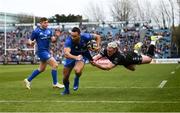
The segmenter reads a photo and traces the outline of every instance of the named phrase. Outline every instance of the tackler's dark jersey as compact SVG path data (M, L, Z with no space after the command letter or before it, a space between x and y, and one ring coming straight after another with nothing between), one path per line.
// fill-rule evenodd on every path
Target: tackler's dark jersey
M102 49L100 52L100 53L103 57L107 57L113 64L118 65L122 65L127 66L135 64L141 64L142 60L142 56L137 54L137 53L131 51L123 52L117 51L116 53L109 57L107 54L107 49Z

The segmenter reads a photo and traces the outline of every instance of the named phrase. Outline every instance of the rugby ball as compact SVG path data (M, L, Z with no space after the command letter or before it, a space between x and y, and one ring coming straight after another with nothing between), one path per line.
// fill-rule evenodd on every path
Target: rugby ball
M107 58L105 57L103 57L99 59L95 62L98 64L103 65L108 65L111 61Z
M97 48L97 44L95 40L90 40L87 44L87 48L90 50L95 50Z

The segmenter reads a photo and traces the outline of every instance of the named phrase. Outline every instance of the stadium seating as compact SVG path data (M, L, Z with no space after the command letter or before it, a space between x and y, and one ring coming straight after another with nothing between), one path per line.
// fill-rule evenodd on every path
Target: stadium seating
M171 31L168 29L153 29L152 27L136 26L127 27L122 28L107 26L99 26L92 29L87 27L83 30L83 32L96 33L102 36L102 46L105 47L109 41L116 41L119 45L120 50L125 51L130 51L132 50L134 45L141 40L140 37L142 35L140 31L142 30L140 29L144 29L145 36L143 37L143 41L144 45L142 49L142 53L146 51L150 43L150 37L156 33L156 34L160 34L164 37L157 43L156 49L156 53L155 58L167 58L171 57L170 51L171 45ZM27 38L28 39L33 29L32 25L28 27L26 26L21 26L23 27L18 27L14 30L10 32L7 33L7 40L6 45L7 43L7 49L13 49L7 51L7 55L6 57L8 62L13 62L26 61L30 62L39 60L37 56L34 56L34 51L26 51L26 49L31 48L26 45ZM64 40L69 34L68 32L64 31L63 35L60 37L56 44L52 44L51 48L52 54L58 61L62 61L63 57L63 48ZM3 62L5 57L4 54L4 33L0 33L0 62ZM18 50L12 50L16 48Z

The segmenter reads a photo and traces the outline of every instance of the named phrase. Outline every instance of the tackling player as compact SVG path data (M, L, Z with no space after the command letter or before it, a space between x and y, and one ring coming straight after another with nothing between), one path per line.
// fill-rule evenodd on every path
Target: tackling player
M63 70L63 81L65 88L63 92L60 94L65 95L70 93L69 88L69 83L70 85L69 78L70 74L73 68L74 68L75 74L74 83L74 87L73 88L75 92L78 89L79 85L79 77L81 76L83 68L84 68L85 62L88 59L91 63L92 59L92 58L89 52L88 47L88 42L91 40L95 39L97 44L97 46L95 49L95 51L98 51L100 48L100 43L101 39L99 35L87 33L81 33L80 29L76 27L75 26L72 30L71 34L70 36L66 38L64 48L65 59L66 58Z
M156 42L159 38L155 37L157 38L152 37L154 38L151 37L151 43L148 49L147 54L148 55L142 55L135 52L131 51L122 52L118 50L118 46L116 42L112 42L108 43L108 45L106 49L102 50L101 51L99 54L93 57L93 65L94 65L99 68L105 70L109 70L117 66L118 65L122 65L128 69L134 71L135 69L135 65L138 64L146 64L151 62L154 55L155 48L155 44ZM103 65L97 62L98 60L99 59L103 57L105 57L110 60L107 65ZM137 45L135 45L135 49L137 49L136 51L140 50L139 49L142 45L142 43L137 43Z
M46 69L47 64L49 64L51 66L52 70L51 72L53 81L53 87L62 88L65 86L63 85L58 83L57 76L57 72L58 64L54 58L51 55L49 49L50 51L50 44L51 42L55 42L60 35L61 34L60 30L55 30L55 35L53 36L52 30L48 28L48 19L44 17L40 19L40 26L38 27L32 32L31 37L28 41L28 45L33 46L36 42L37 46L37 50L36 53L40 59L40 63L39 68L33 71L33 72L28 78L24 79L24 82L27 89L31 89L31 81L38 75Z

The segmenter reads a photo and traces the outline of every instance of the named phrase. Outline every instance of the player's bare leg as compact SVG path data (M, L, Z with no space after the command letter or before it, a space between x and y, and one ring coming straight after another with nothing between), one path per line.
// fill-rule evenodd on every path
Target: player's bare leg
M31 88L31 81L38 75L46 69L47 63L45 62L40 62L39 68L38 69L33 71L33 72L28 78L24 79L24 81L26 88L30 90Z
M153 57L154 57L155 46L158 40L164 37L160 36L152 36L151 39L151 43L148 49L147 54L148 55L142 55L142 64L146 64L151 62Z
M56 60L52 57L47 61L49 65L50 65L52 69L51 73L53 81L53 87L56 88L64 88L64 85L58 83L57 72L58 64Z

